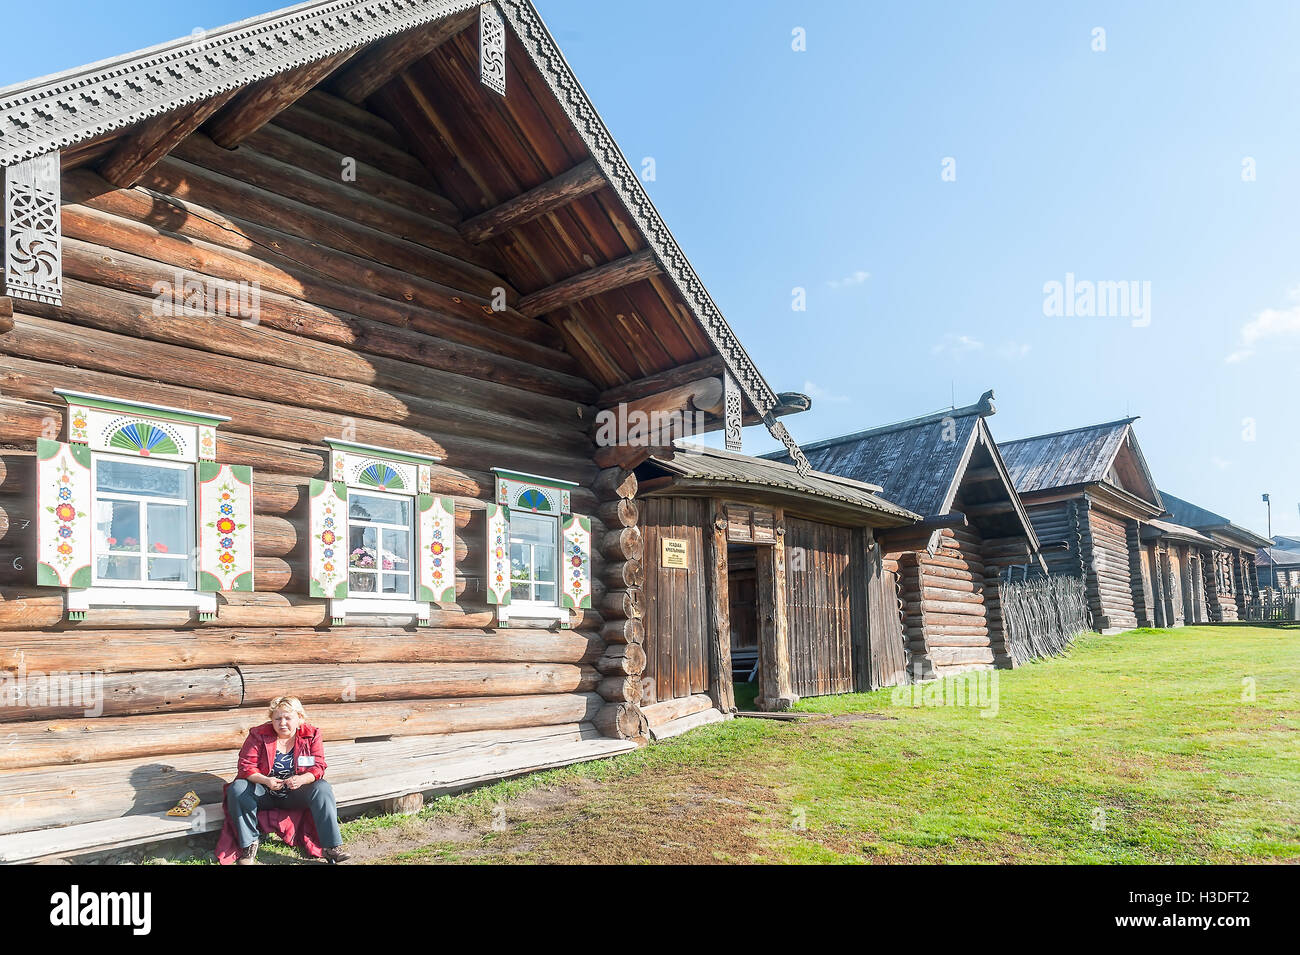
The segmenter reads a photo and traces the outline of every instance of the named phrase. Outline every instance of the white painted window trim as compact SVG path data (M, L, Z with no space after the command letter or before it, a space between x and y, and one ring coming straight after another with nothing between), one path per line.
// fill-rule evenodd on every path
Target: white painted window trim
M349 615L400 615L409 614L417 616L422 621L429 620L431 603L425 601L403 600L388 598L376 598L350 597L342 599L330 598L331 618L342 619Z
M140 587L97 586L89 588L75 588L67 590L67 611L84 611L93 606L146 608L193 608L204 614L216 613L217 604L216 593Z

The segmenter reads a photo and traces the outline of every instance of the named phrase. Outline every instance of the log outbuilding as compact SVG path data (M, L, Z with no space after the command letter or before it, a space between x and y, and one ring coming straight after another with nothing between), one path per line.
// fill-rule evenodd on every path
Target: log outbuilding
M1234 523L1222 516L1162 490L1161 496L1166 508L1165 519L1194 530L1209 540L1209 546L1204 548L1202 572L1209 622L1233 621L1244 618L1248 598L1259 590L1258 570L1255 563L1256 549L1271 544L1268 539Z
M690 444L654 457L638 468L645 547L645 676L643 695L652 729L707 707L728 713L734 708L733 669L756 670L759 709L785 710L799 697L868 690L901 682L905 663L894 576L884 566L878 533L917 522L919 516L882 498L879 486L814 471L802 474L791 465ZM734 666L741 656L754 663Z
M1050 572L1084 578L1094 629L1105 632L1153 625L1152 599L1143 583L1141 525L1164 514L1164 505L1140 449L1130 417L1107 423L999 443L1003 458L1031 518Z
M920 524L879 531L885 570L896 575L899 587L901 622L909 654L909 671L913 679L927 679L974 668L1011 665L998 592L1001 579L1044 572L1038 539L985 420L995 412L992 391L974 405L940 412L873 429L802 445L812 467L879 486L884 498L922 516Z
M601 429L656 412L666 435L763 423L807 467L778 417L807 407L801 396L775 394L734 336L528 0L335 0L298 6L0 91L0 176L4 176L4 269L0 284L0 662L8 743L0 754L0 861L134 844L190 831L193 822L161 814L190 788L206 802L203 827L221 826L220 784L233 775L238 745L273 695L295 693L323 732L341 805L360 805L619 752L646 736L635 687L642 677L641 532L632 467L652 449L644 429Z

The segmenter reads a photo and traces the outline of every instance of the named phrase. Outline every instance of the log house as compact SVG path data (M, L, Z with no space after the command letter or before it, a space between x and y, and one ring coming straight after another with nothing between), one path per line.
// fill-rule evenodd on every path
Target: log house
M235 750L274 694L297 693L329 742L330 777L345 808L620 752L647 737L639 701L645 604L635 466L651 452L644 442L602 439L599 413L632 402L723 430L734 444L744 424L762 423L807 468L779 417L808 407L806 398L775 393L734 336L528 0L336 0L291 8L0 91L0 167L5 195L0 341L0 670L12 743L0 756L0 862L76 854L219 828L221 784L233 776ZM57 673L102 681L95 701L50 690ZM189 788L206 804L194 821L162 815Z
M806 455L816 469L879 485L887 499L922 516L920 524L878 532L885 570L898 578L901 623L906 640L909 675L915 682L969 670L1013 665L1000 608L998 584L1009 575L1024 576L1045 571L1037 537L985 420L995 412L991 390L975 404L852 434L802 445Z
M1258 570L1255 564L1255 555L1258 548L1271 545L1268 539L1234 523L1221 515L1198 506L1162 490L1161 496L1166 508L1165 519L1196 531L1211 541L1206 556L1205 586L1209 608L1209 619L1214 622L1231 622L1245 617L1247 598L1259 590Z
M786 710L800 697L868 690L899 682L903 676L903 642L897 614L897 589L891 573L883 569L877 533L918 521L918 516L884 499L874 485L814 471L802 475L791 465L696 445L682 445L639 466L645 548L645 711L653 729L707 709L724 714L735 709L732 650L756 654L759 709Z
M1165 507L1141 452L1129 417L1108 423L1000 443L1002 455L1036 530L1050 573L1083 577L1086 585L1094 630L1109 632L1154 625L1152 598L1142 567L1141 525L1162 515Z

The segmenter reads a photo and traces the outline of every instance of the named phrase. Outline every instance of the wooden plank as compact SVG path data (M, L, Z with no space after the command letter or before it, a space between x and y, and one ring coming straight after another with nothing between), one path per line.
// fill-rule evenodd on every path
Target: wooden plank
M678 736L698 727L726 721L731 718L730 714L725 715L717 710L712 708L682 717L660 725L651 727L650 734L653 740L658 741Z

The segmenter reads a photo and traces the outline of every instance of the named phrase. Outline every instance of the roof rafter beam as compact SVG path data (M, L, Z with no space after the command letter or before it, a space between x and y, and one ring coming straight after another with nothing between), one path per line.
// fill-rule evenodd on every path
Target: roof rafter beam
M304 66L287 74L270 77L244 90L207 124L206 131L213 141L226 148L233 148L299 99L357 53L358 48L340 52Z
M645 249L568 278L520 298L516 307L519 312L530 319L592 297L659 275L661 270L652 250Z
M588 159L569 170L540 185L498 205L463 222L460 227L461 235L470 243L481 243L560 208L605 186L606 180L593 160Z
M186 138L230 101L239 91L235 89L217 95L189 109L161 115L143 123L138 130L121 141L98 167L98 171L105 180L120 188L132 188L151 169Z
M332 88L338 95L357 106L413 63L431 53L474 23L478 16L478 9L474 8L433 23L402 33L388 41L371 47L333 81Z

